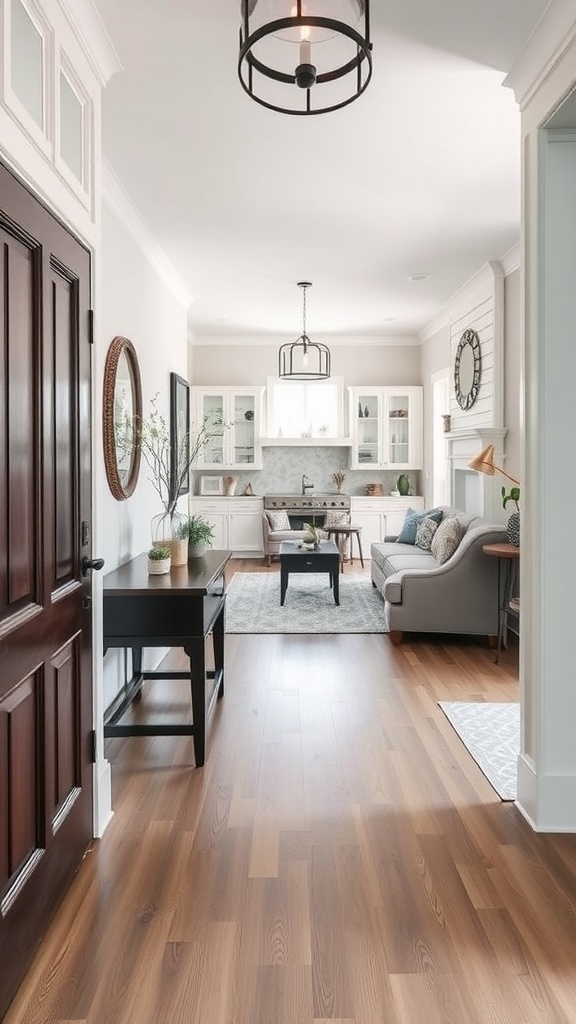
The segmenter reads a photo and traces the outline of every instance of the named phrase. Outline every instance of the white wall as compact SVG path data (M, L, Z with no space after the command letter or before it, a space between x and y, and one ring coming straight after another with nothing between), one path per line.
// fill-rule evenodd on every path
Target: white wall
M514 478L521 479L521 439L523 419L521 403L522 380L521 349L521 282L520 269L505 278L504 284L504 425L508 430L505 443L506 459L506 469Z
M450 327L447 323L424 342L420 349L420 356L421 378L424 389L424 462L423 481L425 502L427 507L432 506L433 440L433 414L432 375L450 365ZM452 367L450 367L449 387L453 390L453 383Z
M159 391L158 408L169 416L169 375L172 370L187 378L187 339L186 308L153 265L144 249L121 222L112 206L105 199L103 204L99 311L94 392L101 410L97 420L101 421L103 369L107 349L114 336L121 335L130 339L135 346L141 371L144 415L148 412L150 399ZM150 523L152 516L161 510L158 499L148 479L148 467L142 459L138 484L133 495L121 503L112 497L107 484L101 439L97 436L95 447L95 480L99 499L94 551L106 561L105 571L109 571L150 547ZM109 651L104 661L104 706L108 705L123 681L122 655L117 651Z

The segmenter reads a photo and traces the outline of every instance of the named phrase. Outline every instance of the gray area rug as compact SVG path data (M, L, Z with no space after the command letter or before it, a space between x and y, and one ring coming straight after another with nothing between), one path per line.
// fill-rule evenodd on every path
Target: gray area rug
M226 609L226 633L387 633L384 602L368 577L340 574L340 606L335 605L327 574L307 574L291 573L284 606L280 606L280 571L272 573L236 573L227 588Z
M502 800L515 800L517 793L517 759L520 749L520 704L513 703L438 702L440 707L472 756Z

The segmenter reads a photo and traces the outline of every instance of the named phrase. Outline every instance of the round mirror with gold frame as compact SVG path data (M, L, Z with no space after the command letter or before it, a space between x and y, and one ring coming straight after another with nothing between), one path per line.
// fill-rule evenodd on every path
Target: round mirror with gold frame
M461 336L456 351L454 367L454 384L456 400L461 409L468 410L474 405L479 392L481 372L481 353L480 340L476 331L472 329L466 329Z
M104 372L103 413L103 440L106 475L111 492L117 500L125 500L132 494L136 486L140 469L141 449L138 428L142 415L142 398L140 372L135 348L129 339L118 336L113 339L108 350Z

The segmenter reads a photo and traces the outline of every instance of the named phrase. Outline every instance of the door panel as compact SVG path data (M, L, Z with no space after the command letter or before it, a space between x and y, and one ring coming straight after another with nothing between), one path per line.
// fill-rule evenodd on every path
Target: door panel
M82 549L82 523L90 520L90 350L88 332L90 265L88 252L4 169L0 168L0 542L0 1018L10 1001L92 837L92 775L91 752L92 706L90 580L81 576L82 557L90 555L89 545Z

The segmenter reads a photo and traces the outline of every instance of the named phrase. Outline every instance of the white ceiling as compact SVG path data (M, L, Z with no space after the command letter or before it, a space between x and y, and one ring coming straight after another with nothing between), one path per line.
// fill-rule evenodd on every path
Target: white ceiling
M548 3L541 0L371 0L374 75L365 95L343 110L314 117L290 117L261 108L244 94L236 75L240 0L94 0L124 69L110 81L104 99L103 128L105 157L194 297L188 320L197 335L297 337L301 327L301 294L295 282L305 279L315 285L308 295L309 334L400 337L412 336L438 313L446 299L488 260L498 259L518 240L520 213L519 116L512 92L500 84ZM429 272L429 281L409 282L409 275Z

